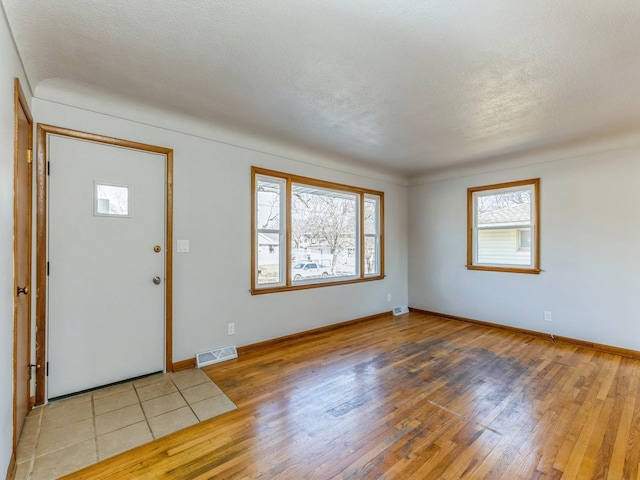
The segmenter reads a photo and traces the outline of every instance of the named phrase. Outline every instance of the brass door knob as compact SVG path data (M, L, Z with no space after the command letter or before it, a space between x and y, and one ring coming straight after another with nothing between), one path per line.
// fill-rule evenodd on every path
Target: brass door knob
M30 290L29 287L30 286L20 287L18 285L17 290L17 296L19 296L21 294L28 295Z

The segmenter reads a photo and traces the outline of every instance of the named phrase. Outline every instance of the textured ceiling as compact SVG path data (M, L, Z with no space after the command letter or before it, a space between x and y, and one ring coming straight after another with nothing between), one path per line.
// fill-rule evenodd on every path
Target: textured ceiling
M88 85L155 106L187 114L236 129L407 176L476 161L640 129L640 0L595 0L529 1L505 0L271 0L256 1L224 0L1 0L32 88L54 80Z

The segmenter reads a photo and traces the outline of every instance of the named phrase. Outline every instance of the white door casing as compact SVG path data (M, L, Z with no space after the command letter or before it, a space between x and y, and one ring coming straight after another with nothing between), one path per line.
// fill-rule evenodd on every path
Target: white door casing
M123 380L164 369L165 337L165 179L166 155L56 135L47 135L47 157L51 170L48 179L48 253L49 270L48 283L47 359L48 363L47 398L52 398ZM129 216L101 216L94 213L95 182L128 187ZM153 282L154 277L160 277L160 285ZM153 251L156 245L160 247L160 252Z

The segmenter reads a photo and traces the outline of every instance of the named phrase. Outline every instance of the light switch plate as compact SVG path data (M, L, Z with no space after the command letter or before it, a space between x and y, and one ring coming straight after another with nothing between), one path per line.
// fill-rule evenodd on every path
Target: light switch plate
M182 253L190 252L189 251L189 240L177 240L177 252Z

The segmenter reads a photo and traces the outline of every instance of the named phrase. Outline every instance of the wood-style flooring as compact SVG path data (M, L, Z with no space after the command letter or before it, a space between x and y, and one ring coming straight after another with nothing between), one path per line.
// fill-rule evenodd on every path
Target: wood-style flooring
M207 367L204 372L239 406L236 410L109 459L65 478L86 479L160 478L165 479L375 479L639 479L640 443L640 361L502 330L416 313L395 317L385 317L247 352L238 359Z

